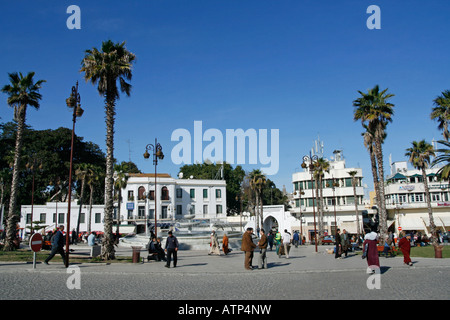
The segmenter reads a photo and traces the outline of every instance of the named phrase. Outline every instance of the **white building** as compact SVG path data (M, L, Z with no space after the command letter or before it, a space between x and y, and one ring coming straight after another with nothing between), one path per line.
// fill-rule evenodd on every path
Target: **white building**
M355 209L355 202L356 200L361 233L363 230L363 213L367 213L364 204L364 189L362 185L362 179L363 177L361 168L347 168L341 151L336 150L333 159L329 160L330 166L329 172L325 172L323 180L324 229L330 234L334 234L336 230L336 226L341 229L345 229L351 234L357 234L357 221ZM315 182L312 182L311 173L307 165L303 172L297 172L292 175L293 189L293 205L290 211L298 217L302 216L302 225L295 228L300 229L309 242L314 236L314 210L316 215L316 227L318 230L318 223L317 206L314 206L316 193L315 186ZM356 171L356 199L355 198L352 183L351 171Z
M419 231L430 236L429 221L429 217L422 174L421 170L409 169L406 161L401 161L391 163L391 175L386 179L385 190L386 206L388 217L388 227L392 232L402 231L406 232L411 231ZM439 168L431 168L426 170L429 189L431 196L431 204L435 225L442 231L446 231L450 229L450 186L448 181L438 181L436 174Z
M157 174L156 183L156 203L155 199L155 174L128 174L127 186L122 191L122 201L120 205L120 220L119 233L125 233L134 232L141 233L145 232L145 226L154 224L155 218L155 204L158 225L182 219L218 219L226 217L226 181L219 180L176 179L167 174ZM68 202L49 202L45 205L33 205L33 221L41 221L47 226L46 230L50 230L63 223L67 231L67 220ZM91 217L91 231L104 231L104 205L93 205ZM21 219L18 227L25 229L31 223L31 205L21 206ZM83 204L80 219L80 232L88 231L89 215L89 206ZM71 203L70 230L76 228L79 210L76 200ZM114 232L117 223L118 203L116 198L114 205Z
M220 180L180 179L176 179L167 174L157 174L156 183L156 198L155 195L155 174L129 174L126 188L122 190L122 201L120 211L120 217L121 225L125 225L130 224L144 227L146 222L154 223L155 217L155 205L156 205L157 224L182 219L217 219L226 217L226 181ZM145 232L142 230L138 230L138 233Z

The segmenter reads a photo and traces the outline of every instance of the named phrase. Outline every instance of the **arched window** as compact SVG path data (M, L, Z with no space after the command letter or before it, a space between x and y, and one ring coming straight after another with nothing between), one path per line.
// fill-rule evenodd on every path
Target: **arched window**
M138 200L145 200L145 188L142 186L141 185L138 189Z
M168 188L164 186L163 188L162 186L161 193L161 200L169 200L169 192Z

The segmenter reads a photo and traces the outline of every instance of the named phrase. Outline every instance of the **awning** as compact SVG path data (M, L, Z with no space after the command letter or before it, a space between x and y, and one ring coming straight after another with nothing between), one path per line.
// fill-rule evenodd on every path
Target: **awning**
M350 221L346 222L341 222L339 226L341 233L344 228L348 233L352 234L356 234L357 232L357 225L356 221Z
M402 216L404 217L399 217L399 225L402 229L402 231L409 230L425 230L425 225L423 220L419 217L408 217Z

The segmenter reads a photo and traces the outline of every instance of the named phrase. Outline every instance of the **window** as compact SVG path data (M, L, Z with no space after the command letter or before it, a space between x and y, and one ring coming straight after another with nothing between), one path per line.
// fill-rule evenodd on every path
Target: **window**
M141 185L138 189L138 200L145 200L145 188L142 186Z
M191 205L190 210L189 210L191 215L195 215L195 205Z
M40 221L45 222L46 222L46 213L41 213L40 216Z
M145 218L145 206L139 206L138 209L138 218Z
M169 200L169 192L168 188L164 186L163 188L162 186L161 193L161 200Z
M149 200L155 200L155 192L156 191L153 190L149 191Z
M86 213L82 212L80 214L80 223L85 223L85 214Z
M26 223L29 224L31 223L31 214L26 214Z
M64 213L59 213L58 216L58 224L62 224L66 221L64 221L65 215Z
M195 189L190 189L190 198L193 199L195 198Z
M95 213L95 223L101 223L101 213Z
M431 196L431 201L435 202L437 201L441 201L441 197L440 194L436 193L432 193Z
M208 205L203 205L203 214L205 217L208 213Z
M216 213L218 214L222 214L222 205L216 205Z
M167 219L168 207L166 206L162 206L161 209L161 219Z
M176 196L178 199L182 198L182 190L181 188L177 188L176 191Z
M182 205L177 205L176 210L176 215L180 215L184 214L182 212Z
M352 178L345 178L345 187L352 187Z
M154 217L154 209L149 209L148 219L149 218L150 219L154 219L155 215Z
M133 201L134 199L134 192L131 190L129 190L128 193L128 201Z
M53 213L53 221L51 222L56 223L57 223L57 213Z
M216 199L221 199L222 195L221 191L223 190L220 189L216 189L215 194L216 192Z
M203 189L203 199L208 199L208 189Z

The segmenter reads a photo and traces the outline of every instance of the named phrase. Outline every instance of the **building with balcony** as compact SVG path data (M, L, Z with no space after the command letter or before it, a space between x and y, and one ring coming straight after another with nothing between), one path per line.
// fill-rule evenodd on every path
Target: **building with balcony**
M391 173L387 178L385 184L385 196L389 230L393 232L401 231L408 232L412 232L416 231L430 236L429 221L429 217L424 184L421 170L409 169L407 161L401 161L391 163ZM449 181L439 181L436 174L439 168L426 169L427 180L431 197L431 205L435 224L439 230L446 231L450 229L450 190Z
M323 190L324 228L327 233L331 234L335 234L336 230L336 224L341 231L345 229L351 234L357 234L357 220L356 216L355 201L359 218L361 233L363 230L363 213L365 217L367 213L364 203L364 189L362 185L363 174L361 168L347 168L345 162L343 155L341 150L335 150L333 159L329 160L330 167L329 172L325 172L323 180ZM308 241L314 238L314 211L316 216L316 228L318 228L318 218L316 200L316 188L310 172L308 166L301 172L297 172L292 175L293 189L292 207L290 212L298 218L301 217L301 225L295 228L305 235ZM353 190L351 171L356 171L356 198Z

